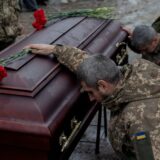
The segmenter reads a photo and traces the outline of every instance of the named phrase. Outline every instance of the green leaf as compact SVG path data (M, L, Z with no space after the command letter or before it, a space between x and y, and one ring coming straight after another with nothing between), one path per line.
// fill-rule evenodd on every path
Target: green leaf
M82 9L70 11L64 12L54 13L51 15L49 15L47 16L49 21L57 18L63 18L74 17L81 16L90 17L97 18L106 19L113 18L113 14L114 8L110 7L100 7L102 8L90 9Z

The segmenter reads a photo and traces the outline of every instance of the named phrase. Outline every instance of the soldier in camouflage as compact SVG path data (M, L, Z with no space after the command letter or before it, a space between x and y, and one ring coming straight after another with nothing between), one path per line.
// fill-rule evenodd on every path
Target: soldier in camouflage
M21 32L21 27L18 22L19 9L19 5L18 0L1 0L0 3L0 24L1 22L0 29L0 50L4 49L6 47L12 43L13 43L15 39Z
M129 40L129 47L134 51L138 53L142 54L142 58L146 59L157 64L158 65L160 65L160 34L151 26L141 25L139 25L135 27L133 31L126 27L126 29L124 26L124 30L126 30L129 34L130 39ZM154 25L152 26L156 27L158 26Z
M37 44L31 44L25 48L31 49L32 53L46 55L53 53L61 63L68 67L72 71L77 74L80 79L83 90L87 92L91 101L95 100L101 102L105 106L112 111L109 130L109 137L112 145L115 151L122 157L128 159L137 160L141 159L141 158L137 158L136 153L137 149L135 148L133 143L132 138L134 134L143 131L149 132L151 141L151 151L152 149L155 160L160 160L160 92L160 69L157 65L146 60L142 59L135 60L133 64L129 64L125 66L120 70L111 59L105 57L101 55L93 56L88 56L86 52L76 48L72 47L55 45ZM148 152L145 148L141 147L145 151L145 155L148 157ZM147 160L147 158L143 158L144 159Z

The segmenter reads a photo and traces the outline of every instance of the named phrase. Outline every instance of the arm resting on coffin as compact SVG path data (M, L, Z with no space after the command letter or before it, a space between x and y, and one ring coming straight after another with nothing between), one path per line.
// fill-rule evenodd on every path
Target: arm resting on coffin
M74 71L73 72L77 70L77 68L81 62L83 62L84 59L88 57L87 52L81 50L75 47L66 46L60 45L56 45L40 44L32 44L28 46L25 48L31 49L31 52L35 54L45 55L54 54L57 58L60 63L64 65L72 71Z

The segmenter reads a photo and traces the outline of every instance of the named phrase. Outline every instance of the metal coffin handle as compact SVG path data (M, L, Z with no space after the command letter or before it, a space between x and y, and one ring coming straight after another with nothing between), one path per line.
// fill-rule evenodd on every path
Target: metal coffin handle
M71 142L74 136L79 128L81 124L81 121L78 122L75 118L71 120L71 128L73 128L72 132L71 133L67 139L67 135L66 137L64 133L63 132L59 139L59 143L61 147L62 145L61 152L65 152L64 151L68 146Z

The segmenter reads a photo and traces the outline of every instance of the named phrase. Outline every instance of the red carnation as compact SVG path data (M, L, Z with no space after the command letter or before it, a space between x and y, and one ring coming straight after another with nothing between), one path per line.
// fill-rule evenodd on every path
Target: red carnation
M5 77L7 77L7 73L4 67L2 66L0 66L0 81Z
M44 28L44 25L42 25L36 22L33 22L32 24L34 28L37 28L35 29L40 30Z
M38 30L39 30L43 29L47 21L44 10L43 9L39 9L35 11L34 14L35 20L32 24L32 26Z

